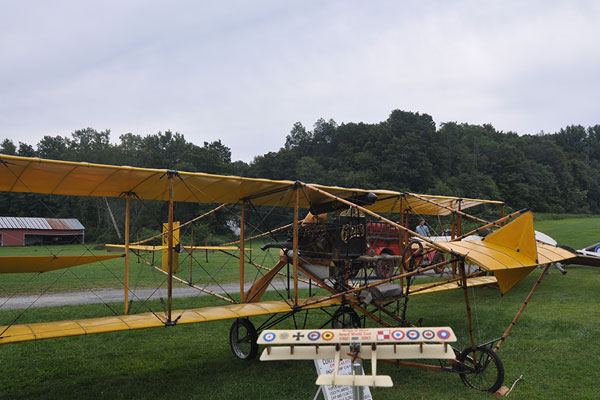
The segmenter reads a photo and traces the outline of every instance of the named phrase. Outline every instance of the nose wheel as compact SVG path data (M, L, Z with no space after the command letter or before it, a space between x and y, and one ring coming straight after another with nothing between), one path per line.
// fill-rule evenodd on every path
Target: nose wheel
M474 351L469 347L464 350L457 358L457 370L462 381L468 386L479 391L492 392L496 392L502 385L504 378L504 370L503 365L499 357L490 347L484 346L477 346Z

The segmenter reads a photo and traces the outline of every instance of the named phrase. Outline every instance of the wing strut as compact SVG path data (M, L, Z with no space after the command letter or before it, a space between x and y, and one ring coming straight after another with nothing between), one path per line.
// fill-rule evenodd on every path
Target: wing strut
M129 271L130 255L129 251L130 243L130 203L131 195L127 194L126 199L125 231L125 255L124 288L124 314L127 315L129 310Z
M167 174L169 181L169 201L168 224L168 299L167 326L176 323L172 321L172 300L173 278L173 224L174 202L174 178L178 172L169 170Z

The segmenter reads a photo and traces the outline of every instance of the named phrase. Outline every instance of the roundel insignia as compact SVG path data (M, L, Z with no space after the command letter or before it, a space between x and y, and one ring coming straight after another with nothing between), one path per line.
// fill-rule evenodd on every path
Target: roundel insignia
M412 329L414 330L408 330L406 334L406 335L409 339L414 340L418 339L420 335L419 331Z
M323 332L321 336L322 336L323 339L328 341L333 339L334 335L334 333L330 331L325 331L327 332Z
M403 331L399 330L396 330L392 332L392 337L396 340L400 340L404 339L405 335Z
M289 334L286 332L284 332L279 335L280 339L283 339L284 340L289 338Z
M437 334L440 339L448 339L450 336L450 332L448 330L442 329L443 330L439 330Z
M422 332L422 335L424 339L430 340L434 338L435 338L435 333L431 330L426 330Z
M267 342L269 342L273 341L276 337L275 333L271 332L266 332L263 336L263 340Z
M318 340L321 336L321 334L317 331L310 331L307 336L309 340L314 341Z

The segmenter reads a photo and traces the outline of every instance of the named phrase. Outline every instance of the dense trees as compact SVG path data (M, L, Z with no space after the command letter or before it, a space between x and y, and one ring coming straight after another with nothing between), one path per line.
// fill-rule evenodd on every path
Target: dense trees
M500 199L517 208L529 207L540 212L600 212L600 124L593 127L569 126L554 134L524 135L500 132L488 124L481 126L451 122L442 124L437 130L431 115L394 110L386 121L377 124L351 123L338 126L332 121L318 120L312 132L297 122L279 152L256 157L250 166L249 173L255 176L307 180L320 178L319 183L367 188L384 188L397 190L483 198ZM327 141L316 140L327 123Z
M256 156L249 164L240 161L232 162L230 149L220 141L205 142L200 146L187 141L182 134L167 131L145 136L129 133L120 136L117 144L109 143L110 131L97 131L91 128L77 130L68 137L44 137L35 147L21 142L17 145L7 138L0 142L0 153L57 159L227 174L277 179L297 180L350 187L375 188L505 200L513 208L529 207L537 211L547 212L600 213L600 124L592 127L568 126L554 134L522 135L500 132L488 124L482 126L447 122L437 128L432 116L395 109L386 120L376 124L350 123L339 125L333 120L318 119L310 131L299 122L292 126L279 151ZM0 215L45 216L72 217L74 208L78 210L77 215L88 228L88 237L100 236L108 225L105 214L106 204L102 199L58 199L50 197L2 193L0 200ZM201 212L205 205L184 205L179 210L190 217ZM140 216L136 222L139 226L156 226L156 222ZM149 205L153 215L161 214L164 204ZM223 230L216 225L225 225L225 221L215 220L211 231ZM47 209L53 209L56 214L48 215Z

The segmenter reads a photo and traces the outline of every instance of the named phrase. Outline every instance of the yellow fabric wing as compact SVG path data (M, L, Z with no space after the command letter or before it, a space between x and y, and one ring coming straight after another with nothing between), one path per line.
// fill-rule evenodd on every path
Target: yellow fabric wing
M533 218L532 213L528 212L480 241L435 242L435 246L446 252L453 252L464 257L468 261L494 273L498 281L501 290L504 294L538 265L561 261L573 258L574 254L564 249L536 242L533 226Z
M58 256L48 255L50 256L6 256L0 257L0 273L27 273L46 272L81 265L122 257L122 255L86 255Z
M120 197L129 194L141 199L167 201L169 197L168 171L163 169L154 169L51 160L4 155L0 155L0 191L83 196ZM287 180L275 180L247 178L200 173L178 172L178 176L174 181L174 200L178 202L222 203L235 204L248 198L256 205L292 207L296 198L292 194L295 182ZM447 207L464 209L484 203L501 204L503 202L442 196L419 195L385 190L368 190L330 186L315 185L320 189L336 196L347 198L371 192L377 194L379 200L368 208L379 213L394 213L403 212L416 214L447 215L451 212L430 202L436 202ZM311 204L332 200L322 194L306 189L300 197L300 207L309 208Z
M0 326L0 344L82 335L159 327L165 326L166 316L162 313L153 313L148 313L54 322L48 322L7 326ZM294 309L293 303L281 300L282 301L268 301L249 304L239 304L174 311L171 316L173 320L178 320L177 324L197 323L279 313L290 312ZM326 307L340 304L339 299L328 299L315 304L315 301L325 299L320 297L314 297L309 299L299 299L299 308L304 309L312 309Z

